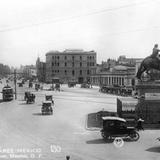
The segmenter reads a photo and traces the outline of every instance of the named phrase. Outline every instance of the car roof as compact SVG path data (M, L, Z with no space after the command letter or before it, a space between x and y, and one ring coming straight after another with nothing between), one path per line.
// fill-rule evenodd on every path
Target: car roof
M43 103L46 103L51 104L51 101L43 101Z
M119 121L126 122L126 120L122 118L118 117L106 116L101 118L104 120L115 120Z

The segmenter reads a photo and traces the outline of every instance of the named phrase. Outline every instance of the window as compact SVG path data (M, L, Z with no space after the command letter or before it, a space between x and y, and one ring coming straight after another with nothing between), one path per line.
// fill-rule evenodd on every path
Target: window
M74 62L72 62L72 67L74 67Z
M67 62L65 62L65 66L67 66Z
M67 60L67 56L65 56L65 60Z
M82 67L82 62L80 62L80 67Z
M67 70L65 70L65 75L67 75Z
M80 75L82 75L82 70L80 70Z
M90 74L90 70L87 70L87 74L89 75Z
M80 56L80 60L82 60L82 56Z
M58 61L57 66L59 66L59 62Z
M72 56L72 60L74 60L74 56Z
M75 75L75 71L73 69L72 71L72 75L74 76Z
M52 61L52 66L54 66L54 63Z

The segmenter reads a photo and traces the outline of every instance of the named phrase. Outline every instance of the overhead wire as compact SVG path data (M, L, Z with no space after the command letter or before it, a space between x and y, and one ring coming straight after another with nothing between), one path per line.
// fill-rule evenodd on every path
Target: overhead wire
M39 22L28 24L21 25L9 27L4 28L0 28L0 32L4 32L16 30L19 30L32 27L37 26L43 25L46 24L55 23L68 21L76 19L83 17L99 14L103 13L108 12L114 11L126 8L137 6L145 4L149 2L153 2L149 0L150 1L146 0L148 1L144 1L139 3L133 3L129 4L116 7L110 8L106 8L96 11L94 11L80 15L77 15L63 18L51 19L46 20Z

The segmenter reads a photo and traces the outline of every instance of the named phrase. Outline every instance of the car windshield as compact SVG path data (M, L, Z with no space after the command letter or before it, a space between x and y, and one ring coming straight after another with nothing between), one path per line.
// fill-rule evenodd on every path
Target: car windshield
M47 107L47 108L51 106L51 103L43 103L43 107Z

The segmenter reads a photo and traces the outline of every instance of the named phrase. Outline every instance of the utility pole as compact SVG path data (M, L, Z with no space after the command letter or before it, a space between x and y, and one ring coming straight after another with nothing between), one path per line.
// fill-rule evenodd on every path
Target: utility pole
M17 85L16 87L17 81L16 72L16 68L14 71L14 79L15 91L15 99L17 99Z

